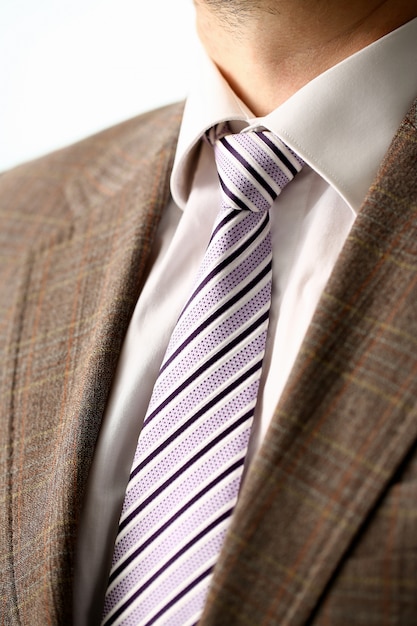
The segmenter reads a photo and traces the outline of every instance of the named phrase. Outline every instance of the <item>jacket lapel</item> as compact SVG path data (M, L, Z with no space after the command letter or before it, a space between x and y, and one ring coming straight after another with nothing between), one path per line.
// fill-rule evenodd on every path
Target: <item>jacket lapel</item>
M168 200L170 174L181 112L177 106L160 114L157 122L151 117L143 122L136 139L138 122L131 122L115 131L113 136L100 135L69 154L69 160L84 161L77 176L55 197L56 215L62 216L62 223L34 246L28 258L15 269L21 278L15 306L15 317L19 322L11 328L7 363L13 370L14 390L5 405L5 418L16 443L9 453L9 464L13 483L10 492L18 495L8 501L9 562L14 572L13 604L19 608L21 623L69 623L71 602L67 584L72 576L74 541L82 495L103 413L122 342L145 275L148 257L160 214Z
M243 487L232 526L216 569L211 591L202 622L203 626L223 624L274 624L295 626L306 622L353 541L383 495L395 472L417 439L416 399L417 395L417 317L414 310L417 297L417 109L415 105L397 135L362 208L319 305L262 450L254 462Z

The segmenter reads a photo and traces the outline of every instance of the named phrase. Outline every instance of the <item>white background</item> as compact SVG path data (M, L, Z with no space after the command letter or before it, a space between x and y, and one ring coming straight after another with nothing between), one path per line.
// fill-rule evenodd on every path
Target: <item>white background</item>
M199 48L195 32L193 0L0 0L0 171L19 163L68 144L108 126L160 105L185 98Z

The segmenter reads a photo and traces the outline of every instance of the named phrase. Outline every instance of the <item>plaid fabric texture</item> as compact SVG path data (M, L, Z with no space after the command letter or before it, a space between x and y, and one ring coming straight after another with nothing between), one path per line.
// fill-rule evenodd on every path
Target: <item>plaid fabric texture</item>
M415 625L417 615L417 108L415 104L398 132L374 182L323 295L263 447L246 479L235 517L217 566L201 625L348 626ZM74 546L79 510L104 407L123 338L140 289L159 216L169 197L168 183L182 109L176 105L126 123L58 153L4 174L0 179L0 435L1 439L0 576L0 624L41 626L71 624L71 586Z

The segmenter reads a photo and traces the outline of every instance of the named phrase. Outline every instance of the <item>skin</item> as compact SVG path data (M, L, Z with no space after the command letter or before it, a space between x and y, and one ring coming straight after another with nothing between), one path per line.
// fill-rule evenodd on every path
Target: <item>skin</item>
M347 57L417 16L417 4L415 0L350 0L343 2L339 0L195 0L197 28L201 40L207 52L236 93L257 116L266 115L313 78ZM272 81L271 76L280 78Z

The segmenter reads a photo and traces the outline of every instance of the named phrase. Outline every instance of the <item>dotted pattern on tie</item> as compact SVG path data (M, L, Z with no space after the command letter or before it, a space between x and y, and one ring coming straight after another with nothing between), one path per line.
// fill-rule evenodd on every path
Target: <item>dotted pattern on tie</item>
M207 137L213 146L222 190L222 205L193 290L176 325L158 376L139 440L125 497L105 602L103 624L184 626L198 623L215 563L218 557L237 498L256 400L266 339L271 292L271 241L268 209L279 193L301 168L303 163L294 153L269 132L250 132L232 136L225 125L210 130Z

